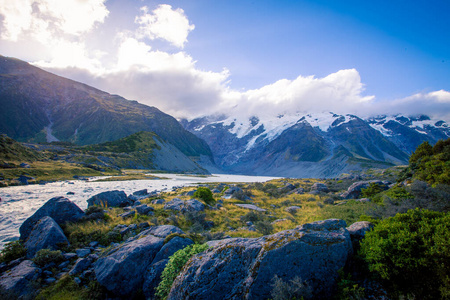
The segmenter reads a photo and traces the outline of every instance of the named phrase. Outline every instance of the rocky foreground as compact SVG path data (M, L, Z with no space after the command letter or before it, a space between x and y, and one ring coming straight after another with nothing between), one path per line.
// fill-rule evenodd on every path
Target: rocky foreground
M97 282L105 292L102 298L119 299L143 298L155 299L156 288L161 280L161 275L171 256L177 251L195 242L179 228L172 225L150 226L147 222L137 225L123 226L117 230L124 233L133 230L138 233L120 244L102 245L93 240L88 246L68 253L68 240L61 228L67 222L83 222L88 219L95 219L95 214L88 215L66 197L52 198L21 225L20 238L27 250L25 257L0 265L0 296L6 299L33 299L42 288L69 276L79 285ZM354 244L373 226L368 222L358 222L348 227L344 220L331 219L302 225L292 229L256 238L227 238L207 242L208 249L192 257L184 266L172 285L168 299L271 299L273 278L279 278L287 283L300 278L307 288L306 298L328 299L335 293L338 271L348 265L352 258ZM134 196L134 203L120 192L108 192L97 195L88 200L89 205L125 206L134 204L134 209L122 215L125 219L137 213L151 214L152 208L146 205L139 205L139 194ZM180 211L203 211L206 206L199 201L174 199L166 204L165 208ZM60 259L44 265L36 265L36 257L41 249L62 250Z

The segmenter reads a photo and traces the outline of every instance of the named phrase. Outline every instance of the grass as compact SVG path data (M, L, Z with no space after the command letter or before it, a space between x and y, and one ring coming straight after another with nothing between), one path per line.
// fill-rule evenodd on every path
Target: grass
M29 162L30 168L22 168L0 169L0 175L3 177L6 184L14 185L14 180L22 175L24 175L35 178L35 182L44 181L71 180L75 175L80 176L87 176L85 177L95 176L114 175L119 174L119 171L113 170L109 170L105 172L101 172L87 167L76 164L68 163L60 161L34 161L36 162Z
M127 225L147 222L151 225L174 225L180 228L187 234L204 234L208 232L213 235L219 233L233 237L262 237L262 232L248 230L245 223L251 219L256 226L259 222L272 225L274 233L295 228L300 225L315 221L333 218L343 219L349 225L357 221L375 207L377 204L369 202L365 203L350 201L342 205L323 204L324 200L334 195L334 193L321 195L301 194L282 195L278 197L274 197L262 191L260 185L248 184L241 184L242 188L253 195L251 201L244 201L236 199L221 199L221 194L214 194L215 201L223 200L223 206L219 209L214 210L208 209L202 212L194 214L183 214L178 212L164 210L164 204L150 204L153 198L143 199L141 203L151 205L154 209L154 216L145 216L137 214L132 218L124 220L118 215L125 211L120 208L108 209L106 218L102 221L88 221L80 223L66 225L64 230L72 246L77 247L85 246L92 241L97 241L107 247L112 241L120 242L114 239L118 236L111 236L110 232L119 224ZM158 198L164 198L167 202L176 197L187 201L192 197L184 195L187 191L191 191L194 187L186 187L173 192L162 193ZM290 183L308 190L318 180L288 179ZM251 203L268 211L264 213L254 213L253 211L236 206L239 203ZM262 184L274 188L283 187L287 181L278 179ZM288 212L286 208L293 205L302 207L296 213ZM212 228L208 228L204 225L212 221ZM210 183L208 187L213 188L218 184ZM272 222L279 219L283 221Z

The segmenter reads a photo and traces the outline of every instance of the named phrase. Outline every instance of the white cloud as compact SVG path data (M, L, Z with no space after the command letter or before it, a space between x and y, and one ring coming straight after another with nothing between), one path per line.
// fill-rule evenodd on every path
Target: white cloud
M44 43L49 43L56 37L66 34L76 36L90 31L97 22L103 22L109 13L104 3L107 0L86 0L82 1L76 0L13 0L0 0L0 14L3 18L1 38L6 40L17 41L20 39L34 39Z
M180 8L173 10L171 6L163 3L150 13L147 6L141 8L143 15L136 17L135 22L140 25L138 32L141 37L146 37L152 40L155 39L165 39L176 47L183 48L187 40L188 33L196 27L190 24L188 19L184 13L184 11Z
M388 102L381 102L374 105L373 110L383 114L387 112L395 114L418 115L425 114L435 118L441 118L449 122L450 120L450 91L441 90L425 93L418 93L408 97Z

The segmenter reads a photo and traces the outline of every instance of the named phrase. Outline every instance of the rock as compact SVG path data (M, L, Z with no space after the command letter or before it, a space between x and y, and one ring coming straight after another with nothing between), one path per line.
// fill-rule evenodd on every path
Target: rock
M67 195L74 195L75 193L70 191L65 194Z
M174 199L168 202L164 205L164 209L169 210L174 210L182 212L191 211L202 211L205 209L205 205L199 201L195 199L192 199L185 201L178 198L174 198Z
M86 215L78 206L68 199L63 197L56 197L49 200L30 217L24 221L19 230L20 232L20 240L26 240L31 231L37 222L44 217L47 216L51 217L57 224L61 226L67 222L76 222L81 219Z
M74 276L84 271L92 265L93 259L89 257L87 258L79 258L76 262L72 268L69 272L69 275Z
M75 253L67 253L63 254L63 255L66 260L70 260L76 258L77 256L77 254Z
M148 222L143 222L141 223L137 226L141 229L145 229L150 227L150 226Z
M297 188L293 190L288 193L288 195L291 194L303 194L305 193L305 189L303 188Z
M348 227L347 228L348 231L352 240L358 241L362 240L367 232L371 230L374 226L375 225L370 222L366 221L362 221L354 223Z
M327 220L299 226L295 229L280 232L272 235L259 238L234 238L217 241L207 243L212 247L191 258L173 283L168 299L184 299L186 294L193 299L267 299L272 297L270 293L273 288L270 283L275 275L287 282L298 276L311 286L314 299L329 299L338 277L338 270L344 266L352 252L352 247L349 233L345 228L345 222L341 220Z
M99 242L95 241L93 241L89 243L89 247L93 247L94 248L98 246L99 244Z
M365 203L366 202L370 202L372 201L368 198L363 198L355 200L357 202Z
M77 285L80 285L81 283L81 279L78 277L76 277L73 279Z
M158 254L164 243L164 239L152 235L148 235L136 240L124 244L112 250L105 256L97 260L94 264L94 271L98 282L108 290L117 296L131 298L138 290L142 288L145 273L149 268L154 258Z
M88 207L95 205L101 206L104 207L124 207L131 204L126 195L123 191L113 190L115 191L108 191L97 194L87 200L88 204Z
M288 206L290 207L286 207L285 210L287 212L293 214L298 213L296 212L302 208L299 206Z
M31 168L31 166L29 164L25 163L21 163L20 166L22 168Z
M272 222L270 223L273 225L277 224L277 223L281 222L290 221L287 219L277 219Z
M163 199L154 199L156 200L152 200L151 203L152 204L162 204L166 201Z
M164 245L155 257L153 261L151 266L145 275L144 280L143 289L146 299L150 299L154 298L155 289L161 281L160 276L170 257L177 251L184 248L189 245L193 244L192 240L188 238L184 238L176 236Z
M321 193L321 192L325 193L329 192L329 190L327 186L323 183L322 183L317 182L313 184L310 190L310 193Z
M213 194L217 194L221 192L221 191L217 189L213 189L212 192Z
M189 191L185 194L188 196L193 196L196 191L197 190L191 190L193 191Z
M5 299L32 299L37 292L34 281L38 279L42 271L30 260L24 260L24 261L9 271L4 273L0 278L0 291L10 297Z
M164 269L169 261L169 259L164 259L152 264L148 270L145 275L143 286L143 291L146 299L157 299L155 296L156 292L156 288L159 284L161 280L161 276Z
M240 188L236 186L230 186L224 193L224 194L229 195L233 195L235 193L239 193L244 191Z
M50 278L47 278L43 281L47 284L50 284L56 282L56 279L52 277L48 277Z
M69 243L67 239L59 225L49 216L46 216L39 220L36 224L28 236L28 237L24 244L25 248L27 248L27 258L33 258L38 251L42 249L47 249L56 250L59 248L58 245L64 244L68 245Z
M278 191L281 193L288 193L296 189L296 187L292 184L287 182L285 185L285 186L278 188Z
M150 212L154 210L154 208L152 207L147 206L146 204L143 204L135 207L137 212L140 214L146 215Z
M133 195L138 196L147 196L149 194L147 189L143 189L138 191L133 192Z
M88 248L84 248L82 249L76 249L76 253L78 257L82 258L90 254L91 252L92 251Z
M376 184L380 186L380 187L385 190L389 188L388 187L390 183L379 180L372 180L368 181L361 181L353 183L341 196L344 199L358 199L361 195L361 190L367 188L372 184Z
M17 179L21 184L26 185L28 185L28 181L31 180L35 180L35 178L29 176L23 175L22 175Z
M247 221L246 224L246 226L251 226L254 224L250 221Z
M266 210L258 207L256 205L248 204L235 204L236 206L247 209L252 210L263 212L266 212Z
M150 229L143 232L140 234L150 234L159 237L164 238L168 236L170 234L175 233L184 234L184 232L179 228L175 226L171 225L161 225L159 226L155 226L150 228Z
M125 219L124 220L128 218L134 217L136 213L133 209L132 211L129 211L119 215L121 217L123 218L121 219Z

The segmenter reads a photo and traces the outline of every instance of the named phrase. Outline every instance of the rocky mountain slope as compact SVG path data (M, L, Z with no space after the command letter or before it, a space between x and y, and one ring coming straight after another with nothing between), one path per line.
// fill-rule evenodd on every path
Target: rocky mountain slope
M44 71L25 62L16 59L0 56L0 131L12 138L24 142L41 142L66 141L81 145L93 144L116 140L140 131L152 131L178 149L187 156L212 158L212 154L207 144L203 141L184 129L177 120L154 107L150 107L134 101L130 101L116 95L112 95L81 83L66 79Z
M273 116L261 114L261 116L243 117L213 116L181 121L185 128L206 141L211 147L216 163L226 171L251 174L303 177L333 177L342 173L372 167L384 167L407 163L409 154L422 142L426 140L432 143L450 136L450 129L445 121L433 120L426 116L413 117L397 116L392 117L382 116L365 120L354 115L340 115L332 113L312 114L293 113L284 115Z

